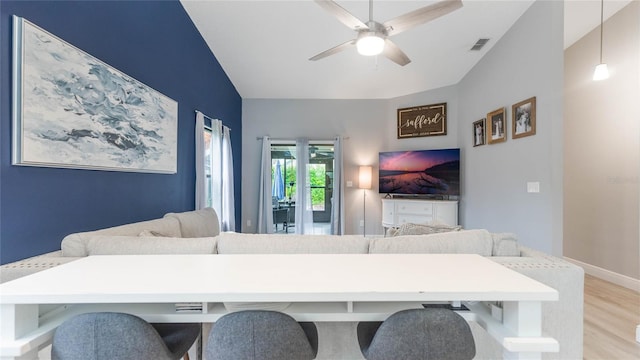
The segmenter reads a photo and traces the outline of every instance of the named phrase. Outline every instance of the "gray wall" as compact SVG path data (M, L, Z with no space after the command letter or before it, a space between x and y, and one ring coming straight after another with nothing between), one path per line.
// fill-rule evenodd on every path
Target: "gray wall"
M363 233L358 223L362 219L363 205L362 190L357 189L359 165L376 165L377 155L386 136L386 129L381 125L385 122L386 102L376 100L258 100L244 99L243 104L243 177L242 181L243 225L243 232L256 232L257 228L259 172L262 142L255 139L267 135L276 139L294 139L300 137L306 137L312 140L327 140L339 135L349 137L344 142L344 157L345 179L354 181L354 187L345 189L345 211L348 215L345 221L345 231L349 234ZM368 201L371 205L367 212L367 233L382 232L379 220L381 216L373 195L377 195L377 183L373 183L373 190L368 190ZM251 221L251 226L247 226L247 221Z
M565 51L565 185L564 200L565 206L564 255L577 260L640 280L639 209L638 183L640 158L640 108L637 103L640 98L640 3L634 1L605 22L604 29L603 59L608 65L612 76L607 80L597 82L591 81L594 67L598 63L600 33L598 27Z
M465 77L459 84L459 90L461 127L459 139L463 153L463 199L460 210L460 217L466 228L486 228L493 232L515 232L523 244L558 255L562 253L562 149L563 19L563 2L537 1L529 9L485 57ZM485 117L488 112L501 107L506 107L507 130L507 142L472 148L472 122ZM511 105L534 96L537 98L536 135L517 139L511 139ZM540 182L540 193L527 193L527 182Z
M543 1L535 3L485 57L459 84L439 89L387 100L289 100L243 99L243 231L255 233L257 217L260 142L255 138L265 135L280 138L304 137L327 139L339 134L350 138L345 141L345 180L352 180L357 187L357 165L373 165L376 174L378 151L461 147L463 170L460 216L462 224L468 228L487 228L494 232L516 232L523 243L538 249L559 254L562 248L562 206L561 202L562 172L562 109L561 102L563 55L563 3ZM509 107L507 114L510 120L510 105L531 96L538 96L538 132L536 136L475 148L471 146L472 122L486 116L487 112L501 106ZM396 110L399 108L447 101L448 107L448 134L444 136L397 140L396 135ZM362 189L346 188L346 232L350 234L363 233L358 224L362 216ZM377 180L374 175L373 189L367 192L367 234L382 234L380 197L377 193ZM526 194L526 181L541 181L541 194ZM251 220L252 226L247 227L247 220Z

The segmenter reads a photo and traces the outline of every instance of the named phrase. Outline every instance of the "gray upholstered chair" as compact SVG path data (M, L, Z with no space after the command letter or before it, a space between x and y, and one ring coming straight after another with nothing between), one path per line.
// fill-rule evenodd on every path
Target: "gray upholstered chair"
M57 328L53 337L52 354L52 360L176 360L184 357L188 358L187 352L199 336L200 332L200 324L157 324L153 326L142 319L131 314L103 312L104 313L89 313L78 315L66 321Z
M274 222L276 233L278 230L278 224L281 223L283 224L283 230L286 231L287 229L287 224L289 213L289 209L287 208L277 208L279 209L274 208L273 211L273 224Z
M317 329L313 323L298 323L288 315L273 311L253 310L247 311L233 312L222 317L214 324L209 336L205 351L205 360L301 360L314 359L317 354Z
M383 322L362 322L357 325L358 340L364 357L368 360L385 360L392 359L415 360L433 359L442 360L471 360L475 355L475 343L469 325L461 316L450 310L439 308L429 308L427 309L414 309L397 312Z

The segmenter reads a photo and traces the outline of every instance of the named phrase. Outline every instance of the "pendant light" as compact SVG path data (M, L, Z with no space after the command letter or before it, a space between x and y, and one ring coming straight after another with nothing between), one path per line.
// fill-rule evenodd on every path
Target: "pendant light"
M603 80L609 78L609 73L608 69L607 64L602 62L603 42L603 12L604 0L601 0L601 14L600 37L600 63L596 67L593 76L593 81L598 81Z

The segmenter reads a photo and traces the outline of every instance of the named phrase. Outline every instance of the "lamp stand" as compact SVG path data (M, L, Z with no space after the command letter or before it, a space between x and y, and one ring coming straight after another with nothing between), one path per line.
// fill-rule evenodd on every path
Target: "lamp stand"
M363 189L363 237L367 236L366 235L366 189Z

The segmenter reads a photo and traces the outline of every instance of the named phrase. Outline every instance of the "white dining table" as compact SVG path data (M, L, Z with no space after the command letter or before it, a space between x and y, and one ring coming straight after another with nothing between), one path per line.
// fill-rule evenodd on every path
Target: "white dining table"
M5 283L0 285L0 359L37 359L37 350L50 343L56 327L75 314L97 311L117 311L135 314L150 322L214 322L229 311L224 304L243 302L282 305L282 311L301 321L382 321L397 310L422 307L425 302L449 302L466 305L471 311L460 312L468 321L476 321L504 347L504 358L540 358L541 353L559 351L557 341L541 333L541 303L547 301L558 301L558 294L556 290L479 255L467 254L317 254L272 255L124 255L90 256ZM176 311L176 303L197 303L202 305L202 311ZM485 302L502 302L502 317L493 317Z

